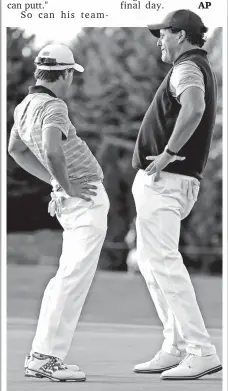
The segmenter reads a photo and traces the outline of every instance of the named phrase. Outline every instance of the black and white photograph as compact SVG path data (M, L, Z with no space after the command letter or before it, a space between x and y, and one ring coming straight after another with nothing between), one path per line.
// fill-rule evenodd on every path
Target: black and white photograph
M223 197L224 175L223 155L224 103L224 27L207 24L199 11L174 7L171 11L141 27L76 27L61 31L61 26L42 30L41 26L6 27L6 68L7 78L6 127L7 203L6 207L7 295L7 391L51 389L72 387L88 391L200 390L223 391L226 369L223 336L223 239Z

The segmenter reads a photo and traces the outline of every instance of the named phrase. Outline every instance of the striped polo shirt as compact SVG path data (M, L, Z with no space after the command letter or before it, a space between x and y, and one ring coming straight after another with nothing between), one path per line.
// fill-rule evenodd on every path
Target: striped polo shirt
M29 88L29 93L19 105L15 108L14 115L14 125L11 132L13 137L19 137L49 172L50 172L44 158L44 152L42 146L42 133L46 128L51 127L59 129L62 133L62 141L61 145L66 161L69 177L69 179L79 179L83 182L103 180L103 173L99 164L85 142L77 135L75 127L72 124L68 116L68 109L66 103L61 99L57 98L55 94L44 86L34 86Z

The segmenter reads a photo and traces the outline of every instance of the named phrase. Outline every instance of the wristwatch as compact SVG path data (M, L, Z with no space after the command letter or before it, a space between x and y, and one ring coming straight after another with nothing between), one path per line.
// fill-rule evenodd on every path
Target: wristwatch
M168 154L172 156L176 156L178 154L172 151L168 148L168 144L165 148L165 150Z

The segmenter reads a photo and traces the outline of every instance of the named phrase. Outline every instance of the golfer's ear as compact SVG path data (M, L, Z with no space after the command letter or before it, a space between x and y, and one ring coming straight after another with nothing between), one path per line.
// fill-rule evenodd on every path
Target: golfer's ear
M64 80L66 80L68 76L69 72L68 69L65 69L64 72L64 77L63 75Z
M184 41L186 37L186 32L183 30L182 30L178 33L179 35L178 43L180 43Z

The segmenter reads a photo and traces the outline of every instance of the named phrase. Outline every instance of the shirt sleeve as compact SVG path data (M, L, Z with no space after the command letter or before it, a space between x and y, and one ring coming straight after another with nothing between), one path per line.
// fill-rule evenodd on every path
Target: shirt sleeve
M18 132L18 129L15 123L14 123L13 127L11 129L10 136L13 138L17 139L21 139Z
M12 128L11 129L11 130L10 134L11 138L19 139L17 140L21 139L18 131L17 116L17 106L14 111L14 123Z
M198 66L194 62L190 61L186 61L181 63L180 63L174 67L170 80L170 90L173 97L179 100L180 96L187 88L192 87L197 87L201 89L205 93L205 89L204 78L202 72Z
M50 100L45 106L43 115L42 130L45 130L46 128L53 127L59 129L63 134L63 139L67 139L69 131L69 126L70 122L68 116L68 110L67 106L64 101L63 101L59 99L53 99L55 100Z

